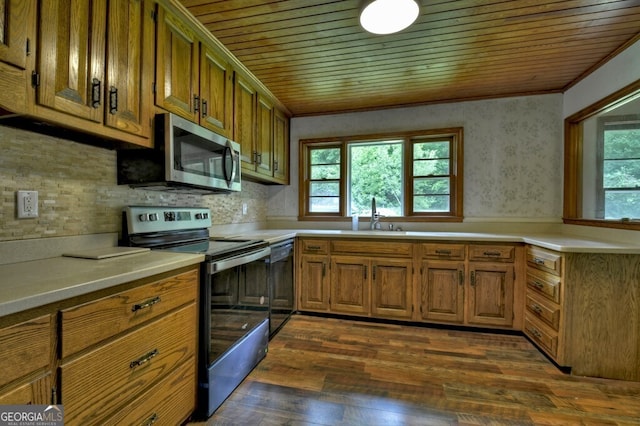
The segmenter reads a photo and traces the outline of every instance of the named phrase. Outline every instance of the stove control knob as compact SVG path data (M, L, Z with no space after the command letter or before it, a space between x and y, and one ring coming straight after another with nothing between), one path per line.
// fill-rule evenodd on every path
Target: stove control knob
M203 219L203 214L201 213L196 213L195 215L195 219Z
M147 214L140 214L138 217L139 221L141 222L145 222L149 220L149 215Z
M151 221L156 221L158 220L158 216L157 213L152 213L148 215L148 220Z

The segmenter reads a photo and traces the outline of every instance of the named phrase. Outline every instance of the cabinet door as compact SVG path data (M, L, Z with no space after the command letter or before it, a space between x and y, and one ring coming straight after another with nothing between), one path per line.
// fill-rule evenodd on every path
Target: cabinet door
M411 318L412 314L412 260L408 259L377 259L373 258L371 264L372 296L372 302L371 309L373 315L378 316L398 318Z
M272 163L273 141L273 125L274 109L272 104L262 96L258 96L257 107L257 139L256 144L257 158L256 171L260 174L269 177L273 177Z
M0 61L25 69L27 56L30 54L27 42L29 30L32 26L31 21L34 15L36 0L0 0ZM30 40L31 43L36 40Z
M329 276L328 272L329 264L329 257L322 255L301 255L300 272L298 282L298 288L300 296L300 308L304 309L326 311L329 307Z
M458 323L464 323L464 262L446 261L424 261L421 268L420 301L421 305L420 310L422 319Z
M103 90L105 70L105 44L107 0L89 0L83 1L61 0L41 1L39 27L39 66L40 84L37 91L37 102L41 105L69 114L93 121L102 123L104 108Z
M156 93L155 102L158 106L192 121L197 123L200 105L198 94L199 90L199 42L194 33L183 21L166 11L162 7L158 7L157 24L156 69Z
M151 13L151 2L142 0L110 0L108 12L107 67L107 78L105 87L106 105L105 124L110 127L149 138L151 131L151 86L153 75L154 22Z
M512 264L480 263L472 262L470 266L468 309L468 322L472 324L510 326L513 322L513 301L514 269Z
M211 48L204 44L201 44L200 55L200 89L201 103L200 124L203 126L228 138L232 138L233 127L233 70L230 64L225 60Z
M255 147L256 130L255 126L256 122L256 115L257 93L253 87L239 75L235 73L234 92L234 140L241 145L241 159L242 169L252 172L255 171L256 157L257 153Z
M273 153L273 178L280 183L289 184L289 118L279 110L275 108L274 115L274 130Z
M370 287L370 271L371 267L369 261L363 261L360 257L338 256L331 256L331 298L330 303L331 311L339 313L368 314L370 303L369 299Z

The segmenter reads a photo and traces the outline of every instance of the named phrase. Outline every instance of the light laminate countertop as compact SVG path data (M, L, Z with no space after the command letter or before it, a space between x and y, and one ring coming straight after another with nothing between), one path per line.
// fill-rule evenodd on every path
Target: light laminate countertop
M272 244L295 237L343 238L384 239L436 241L448 241L496 243L504 242L532 244L545 248L561 252L574 253L640 254L640 241L636 244L621 242L611 241L567 234L513 234L462 232L432 232L410 231L377 231L361 230L357 231L343 230L267 229L253 231L245 233L227 236L224 238L241 239L259 239L264 240Z
M0 317L63 300L139 279L200 263L205 259L203 254L190 254L156 251L149 251L144 253L132 254L99 260L64 257L55 257L0 265Z

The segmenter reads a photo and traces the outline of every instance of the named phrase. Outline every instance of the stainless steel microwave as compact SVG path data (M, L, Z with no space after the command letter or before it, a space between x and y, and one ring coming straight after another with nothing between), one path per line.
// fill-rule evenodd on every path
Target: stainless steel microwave
M236 192L241 190L240 144L171 113L156 114L154 137L155 147L151 149L133 149L119 150L117 154L117 166L118 184L127 184L133 187L142 187L146 189L165 190L173 190L196 193L225 192Z

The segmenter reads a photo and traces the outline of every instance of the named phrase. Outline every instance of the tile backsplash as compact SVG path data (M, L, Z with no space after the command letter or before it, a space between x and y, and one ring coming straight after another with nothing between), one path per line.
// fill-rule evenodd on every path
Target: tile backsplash
M244 180L242 192L233 194L193 195L135 189L116 184L116 151L105 149L0 125L0 177L2 184L2 205L0 209L0 241L117 232L121 232L121 213L124 206L131 205L203 206L211 208L214 225L254 223L266 220L268 187ZM34 190L39 192L39 217L34 219L16 219L16 190ZM246 202L248 209L247 215L242 215L242 206Z

